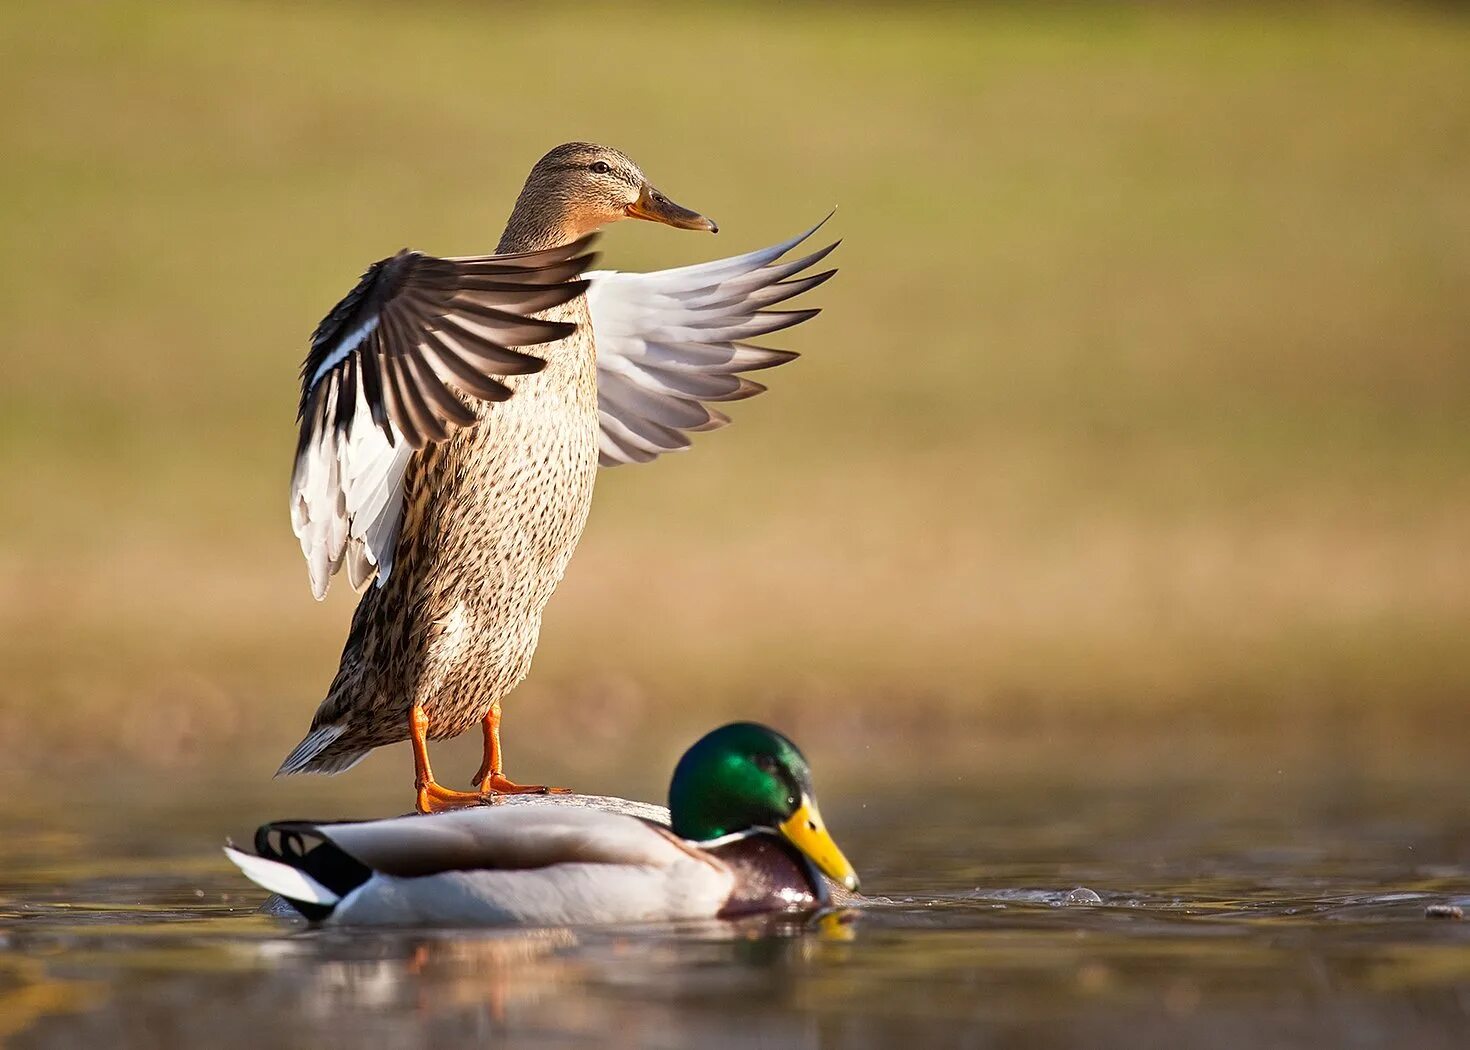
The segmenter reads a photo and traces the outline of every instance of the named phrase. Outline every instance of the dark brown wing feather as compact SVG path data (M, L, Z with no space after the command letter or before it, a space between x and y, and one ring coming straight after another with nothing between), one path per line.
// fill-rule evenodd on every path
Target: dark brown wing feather
M502 378L538 372L545 360L517 349L565 338L575 325L526 316L568 302L585 291L587 282L576 279L592 262L587 239L557 249L516 255L437 258L406 250L373 265L318 326L301 373L300 434L292 483L292 522L305 554L314 593L320 598L345 558L355 587L375 574L380 583L389 577L401 517L401 481L413 452L477 421L467 397L497 402L512 396Z
M440 440L475 417L451 385L473 396L502 401L509 392L490 377L531 373L545 366L541 359L510 348L536 345L567 337L574 326L525 316L570 301L585 290L585 282L573 279L591 264L590 237L552 250L514 255L438 258L406 250L374 264L318 326L302 371L300 413L303 446L319 422L314 418L329 402L335 404L331 424L340 432L350 428L356 412L359 385L376 423L391 437L390 421L415 448ZM458 349L450 351L435 334L449 331ZM436 362L447 355L456 359L443 367Z

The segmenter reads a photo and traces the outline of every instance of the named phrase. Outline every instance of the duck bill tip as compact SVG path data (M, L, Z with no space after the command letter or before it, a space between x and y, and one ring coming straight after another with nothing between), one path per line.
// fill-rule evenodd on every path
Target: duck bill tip
M676 228L717 234L720 228L713 220L699 213L675 203L660 191L645 182L637 200L628 205L625 210L628 217L656 222Z
M793 814L779 825L780 832L824 874L851 892L858 892L860 883L857 873L830 835L814 802L805 798Z

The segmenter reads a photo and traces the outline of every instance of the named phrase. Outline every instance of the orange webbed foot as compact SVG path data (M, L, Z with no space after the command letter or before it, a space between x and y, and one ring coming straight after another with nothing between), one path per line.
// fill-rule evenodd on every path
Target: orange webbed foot
M488 804L492 801L491 797L482 793L458 791L444 787L433 781L428 781L417 786L416 808L419 813L436 813Z
M566 788L540 785L523 785L512 781L500 774L493 773L487 774L482 770L477 776L475 782L479 788L482 796L523 795L571 794L571 790Z

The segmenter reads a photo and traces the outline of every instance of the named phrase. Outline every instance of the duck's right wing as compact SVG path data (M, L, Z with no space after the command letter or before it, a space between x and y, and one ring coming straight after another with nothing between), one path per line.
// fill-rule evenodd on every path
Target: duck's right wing
M538 372L546 362L510 348L540 344L566 337L574 326L525 316L569 301L584 291L587 283L576 279L592 262L586 238L564 247L516 255L437 258L405 250L370 267L353 290L319 324L303 367L299 438L292 481L291 510L293 529L302 544L315 597L324 598L330 578L346 559L353 587L361 587L375 572L380 585L389 577L402 511L402 480L412 453L477 420L465 397L504 401L512 391L497 378Z

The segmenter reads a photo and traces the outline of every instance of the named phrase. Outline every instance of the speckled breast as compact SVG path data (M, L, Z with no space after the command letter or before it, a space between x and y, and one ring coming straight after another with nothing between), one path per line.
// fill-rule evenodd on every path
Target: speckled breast
M398 557L388 588L398 598L383 625L394 635L405 708L415 701L425 706L432 738L456 735L483 719L492 703L507 694L529 671L544 607L564 573L585 525L597 469L596 355L584 296L542 316L579 323L576 333L562 341L533 349L549 361L542 373L508 379L514 395L504 403L479 403L480 424L458 432L441 446L426 449L406 478L404 523Z

